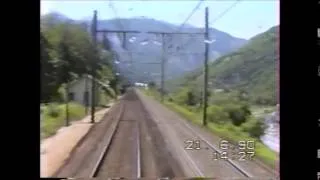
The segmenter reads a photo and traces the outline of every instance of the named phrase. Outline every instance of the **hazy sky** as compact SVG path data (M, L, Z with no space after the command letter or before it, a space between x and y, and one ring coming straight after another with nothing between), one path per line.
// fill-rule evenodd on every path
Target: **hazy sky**
M259 33L266 31L271 27L279 24L279 0L242 0L215 22L209 26L230 34L234 36L247 39ZM193 0L186 1L178 0L166 1L146 0L144 1L124 0L111 1L117 12L118 17L126 18L143 16L160 20L179 25L183 23L188 16L199 1ZM109 6L110 1L105 1L101 0L97 1L92 0L90 1L81 0L83 1L67 0L68 1L58 0L53 1L47 0L41 0L41 14L45 14L52 11L59 12L73 19L92 19L93 11L98 10L98 19L111 19L115 17L115 13ZM203 2L199 8L189 20L187 23L198 27L204 27L204 19L205 7L209 7L209 22L213 20L232 5L236 1L220 0L208 0Z

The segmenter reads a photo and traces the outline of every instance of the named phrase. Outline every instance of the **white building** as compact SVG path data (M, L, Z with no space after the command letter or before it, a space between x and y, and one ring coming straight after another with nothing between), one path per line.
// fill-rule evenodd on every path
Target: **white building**
M84 105L85 106L89 106L91 105L91 101L92 95L91 97L92 83L92 76L88 75L84 75L84 76L78 79L73 82L69 83L69 94L68 92L69 101L73 101ZM105 82L105 83L98 80L95 80L96 90L96 104L99 105L99 90L103 87L109 88L109 82Z
M138 87L145 87L143 88L148 89L148 84L144 83L135 82L135 86Z

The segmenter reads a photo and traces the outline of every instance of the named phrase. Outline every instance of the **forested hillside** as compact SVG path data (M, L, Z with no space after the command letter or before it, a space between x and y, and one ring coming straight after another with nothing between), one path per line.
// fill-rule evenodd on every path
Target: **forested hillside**
M277 48L278 26L270 29L264 33L258 35L251 39L248 44L238 50L221 57L209 64L209 81L208 86L209 90L208 99L207 117L208 129L222 137L230 140L236 142L240 139L246 139L253 138L256 143L257 157L273 167L277 155L272 151L261 144L261 139L265 134L268 127L262 114L266 114L275 111L276 97L276 63L279 59ZM203 68L199 68L179 78L168 81L165 84L167 92L163 104L172 109L191 121L202 126L203 108L203 90L204 79ZM160 99L159 87L151 88L146 93Z
M272 28L267 31L252 38L248 43L248 44L236 51L221 57L209 65L209 87L210 91L214 91L218 89L223 89L224 92L235 91L241 92L245 96L254 104L267 105L276 105L276 61L278 61L278 54L276 48L277 44L276 40L277 38L278 26ZM200 68L178 79L168 82L167 86L169 90L174 91L182 87L189 87L198 93L202 90L203 84L203 69Z

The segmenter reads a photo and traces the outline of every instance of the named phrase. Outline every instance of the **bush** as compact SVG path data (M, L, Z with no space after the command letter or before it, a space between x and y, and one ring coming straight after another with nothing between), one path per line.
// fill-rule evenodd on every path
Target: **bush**
M53 118L57 118L61 112L61 110L58 106L57 104L50 104L47 109L47 112L48 116L49 116Z
M229 116L228 118L228 113L227 113L223 110L224 109L218 106L212 105L213 106L209 106L208 109L207 113L208 119L209 121L220 124L230 121Z
M266 94L261 93L263 94L261 95L260 95L252 97L253 102L258 105L274 105L276 104L276 100L275 96L270 95Z
M40 106L40 114L43 114L45 110L45 107L44 106Z
M148 83L148 87L152 89L156 87L156 83L152 81Z
M115 89L113 89L109 87L110 88L102 87L102 89L106 95L112 98L117 98L116 92L113 90Z
M232 91L228 88L224 88L224 90L223 88L224 92L228 93Z
M48 105L48 106L43 108L43 119L41 123L41 138L45 138L49 136L54 135L59 128L65 125L66 111L65 112L66 105L64 104L59 105L54 103L53 103ZM85 108L81 105L76 103L70 102L69 105L69 113L70 121L77 120L79 120L85 116Z
M80 104L72 102L70 102L68 106L69 106L69 113L70 121L75 120L79 120L85 116L85 110L84 106L83 106ZM60 108L65 108L65 105L60 105ZM65 118L66 114L64 110L63 116L64 116Z
M186 87L182 88L179 89L179 90L174 93L173 92L173 97L176 103L180 105L185 105L194 106L200 103L201 101L201 97L200 97L198 92L194 89Z
M232 92L228 93L224 93L212 94L210 98L210 101L218 105L225 106L223 105L234 104L239 104L240 102L237 96Z
M228 113L229 116L232 121L232 122L235 126L239 126L243 123L247 121L246 120L251 113L248 105L234 104L228 104L224 106L224 110Z
M243 104L242 106L241 104L241 109L244 113L246 117L248 117L252 114L250 110L250 108L248 104Z
M193 92L189 91L188 90L187 95L186 104L192 106L196 105L197 104L196 99L196 98Z
M99 104L97 104L101 106L105 106L109 103L110 99L110 96L108 92L105 91L107 90L99 90ZM113 95L112 98L114 98Z
M187 94L188 90L185 88L181 88L178 92L174 94L175 103L176 102L178 103L176 104L183 105L184 105L187 99Z
M263 112L266 113L271 113L275 110L271 109L264 109Z
M258 139L262 136L263 136L267 127L267 125L265 124L263 119L258 119L251 117L250 118L246 123L245 123L241 126L243 131L248 133L250 136Z
M212 96L212 92L210 91L207 92L207 97L211 97Z
M261 129L265 129L265 126L262 127L258 124L264 121L254 123L253 121L258 121L250 116L248 116L246 122L239 126L234 126L231 121L227 116L226 118L229 122L222 124L217 124L209 122L208 123L206 128L212 132L216 135L231 142L236 143L241 140L247 139L250 140L258 140L258 139L250 137L248 132L250 132L251 136L260 136L264 133ZM176 112L186 119L197 125L202 126L202 114L193 112L188 110L185 106L181 106L176 103L168 102L170 101L165 101L164 104L168 108ZM274 163L277 157L276 153L260 142L256 142L256 146L255 148L256 154L256 158L264 162L273 169L274 167ZM212 113L214 110L211 108L215 106L208 106L208 121L212 114L218 115L216 113ZM221 112L221 107L217 106L213 109L215 109ZM174 96L176 102L178 100L176 96ZM144 91L152 94L149 91ZM260 127L260 132L259 129L255 127ZM226 103L222 104L225 105Z
M53 101L56 102L64 102L66 100L66 96L67 92L66 94L65 84L62 84L58 89L57 91L52 98Z

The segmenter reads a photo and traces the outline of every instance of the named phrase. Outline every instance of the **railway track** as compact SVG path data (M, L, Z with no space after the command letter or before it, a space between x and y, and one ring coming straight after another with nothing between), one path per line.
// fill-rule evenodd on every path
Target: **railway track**
M122 104L119 116L112 129L112 133L107 142L108 142L101 153L98 160L95 165L90 175L90 178L102 177L119 178L140 178L141 176L140 136L140 130L138 121L133 119L124 119L124 114L126 110L126 104ZM114 163L115 159L122 162Z
M134 92L129 92L123 100L118 114L111 128L109 128L110 134L105 142L104 147L99 156L90 174L89 178L118 178L135 179L151 177L153 178L158 177L167 177L171 178L176 177L183 177L182 171L179 168L178 163L174 160L175 158L171 155L166 147L163 147L164 142L158 129L151 119L148 118L148 114L143 108L140 100Z
M247 171L234 161L230 159L226 159L226 162L242 175L246 178L253 178L253 175ZM207 140L199 134L198 134L187 124L185 124L186 126L195 136L196 137L203 142L205 142L213 151L218 153L221 154L222 152L221 150L212 144ZM201 173L200 176L202 177L206 177ZM196 164L194 163L193 163L194 165ZM197 169L199 169L198 166Z
M209 152L216 152L221 155L222 151L211 141L214 139L208 138L208 134L204 133L205 134L197 132L202 130L199 128L194 128L188 123L184 121L177 121L172 125L167 126L166 123L171 124L170 120L166 122L165 119L176 118L168 112L165 116L161 115L166 111L160 110L160 104L158 108L156 104L152 105L152 101L142 99L142 102L146 108L147 107L154 106L153 109L159 109L159 111L154 111L151 109L149 109L149 113L153 114L153 119L157 119L155 118L160 117L164 120L160 120L162 129L169 129L172 127L173 131L167 130L163 131L162 134L168 134L167 138L168 137L175 142L174 138L175 139L179 139L188 137L194 140L199 140L203 146L206 146L206 150L196 151L190 151L186 150L183 144L179 145L181 146L180 154L186 161L190 162L189 165L193 170L192 176L203 177L214 177L210 175L210 174L217 174L212 172L219 172L217 173L221 175L217 175L213 176L221 178L227 176L227 177L231 175L222 169L232 169L228 172L236 172L230 176L244 179L254 178L265 179L276 179L280 176L275 170L265 166L265 165L259 163L252 165L256 162L248 162L238 161L228 158L225 160L219 160L214 162L213 163L211 159L212 155L204 155L205 157L200 157L200 155L206 154ZM223 170L224 173L220 173L218 169ZM204 169L204 164L209 165ZM217 167L217 169L212 169L213 166ZM206 160L208 163L205 163ZM210 167L211 169L211 173L210 172ZM205 158L207 156L207 160Z
M135 93L131 92L127 92L116 105L110 109L101 122L97 123L74 149L67 160L64 165L59 168L53 177L92 178L117 178L122 177L132 179L136 179L142 177L184 177L173 157L169 152L167 148L163 146L164 142L154 122L148 118L145 111L143 111L141 104Z
M167 146L164 144L179 142L184 136L195 138L205 143L211 152L221 153L220 149L214 145L208 140L191 127L188 123L184 122L173 130L181 133L183 131L182 135L178 137L171 132L167 131L167 139L163 139L163 132L150 113L146 108L147 105L143 103L135 92L131 91L126 94L121 101L122 101L109 122L106 134L100 142L96 151L92 157L82 154L86 160L78 161L84 163L80 169L73 171L81 173L74 173L75 177L83 177L96 178L105 178L120 179L118 178L133 179L148 178L159 179L155 177L166 177L170 178L187 177L181 167L181 162L177 161L177 155L182 157L191 164L190 168L195 170L196 177L208 177L208 170L203 169L208 164L213 171L217 172L220 170L234 174L230 176L244 179L255 178L248 170L244 168L236 162L230 159L218 162L214 162L204 158L205 156L193 159L203 152L208 154L208 151L196 152L188 152L179 145ZM170 148L175 148L178 154L173 155ZM84 164L89 161L91 165Z

